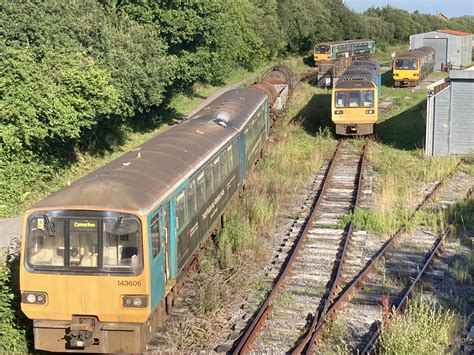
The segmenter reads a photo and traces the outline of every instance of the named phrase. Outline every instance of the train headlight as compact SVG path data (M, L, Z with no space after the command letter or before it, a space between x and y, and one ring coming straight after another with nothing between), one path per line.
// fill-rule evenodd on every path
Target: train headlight
M365 113L368 114L374 114L374 110L366 110Z
M420 75L416 73L415 72L414 77L418 77Z
M23 292L21 295L21 301L22 303L31 304L45 304L47 300L47 294L43 292Z
M343 110L335 110L335 112L334 112L336 115L343 114Z
M127 295L123 296L123 307L130 308L146 308L148 304L148 296L144 295Z
M397 73L394 74L395 77L399 77L399 74Z

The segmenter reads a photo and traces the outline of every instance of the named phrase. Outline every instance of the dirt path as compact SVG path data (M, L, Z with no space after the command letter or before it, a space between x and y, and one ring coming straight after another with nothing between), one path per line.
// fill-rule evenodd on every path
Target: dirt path
M20 238L21 232L21 215L16 217L8 218L0 218L0 248L6 248L14 237ZM200 103L194 107L187 113L187 118L195 114L215 99L226 91L238 88L246 81L241 80L240 81L226 86L219 89L211 94L205 99Z

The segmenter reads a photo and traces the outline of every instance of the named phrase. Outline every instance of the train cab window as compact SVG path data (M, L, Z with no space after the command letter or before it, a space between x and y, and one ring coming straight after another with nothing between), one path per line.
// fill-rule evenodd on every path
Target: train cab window
M99 221L94 219L71 219L69 223L69 265L72 267L97 267L98 255L98 241Z
M104 219L103 224L103 241L104 245L103 256L103 268L125 269L136 269L142 265L140 249L139 225L136 220L120 217L113 219Z
M214 191L213 174L212 164L210 164L206 167L205 172L206 194L206 200L208 200L211 198Z
M65 223L63 219L56 219L50 218L51 227L53 227L54 233L51 232L48 225L43 217L32 218L29 224L29 238L27 250L28 260L28 264L35 266L64 266L64 252L65 238L64 233Z
M330 53L330 46L326 45L318 45L320 46L316 46L316 48L315 52L319 54L325 54Z
M345 96L346 92L342 91L337 91L335 97L335 103L337 108L340 108L345 107Z
M417 60L415 59L396 59L395 62L395 69L402 70L412 70L417 69Z
M352 91L350 92L349 93L349 107L359 107L360 105L360 92L358 91Z
M178 231L185 225L187 221L186 220L185 199L185 190L182 190L176 197L176 208L175 206L176 214L176 230Z
M186 188L187 203L188 213L189 218L190 218L194 215L197 210L196 180L192 179Z
M221 181L220 160L219 157L215 159L213 163L213 176L214 186L216 190L220 185Z
M197 176L197 184L196 188L197 192L197 200L198 208L200 208L205 204L206 198L206 188L205 184L204 171Z
M160 230L159 215L158 215L154 218L154 222L152 219L151 230L152 251L152 257L155 258L160 252L161 243L160 242Z
M372 90L363 90L362 92L363 102L363 106L366 107L374 107L374 91Z

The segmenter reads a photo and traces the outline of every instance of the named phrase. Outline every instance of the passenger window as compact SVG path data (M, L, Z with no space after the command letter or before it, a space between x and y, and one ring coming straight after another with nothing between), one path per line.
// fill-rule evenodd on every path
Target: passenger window
M198 208L200 208L205 204L206 198L206 189L204 176L204 172L203 172L197 176L197 198Z
M186 224L185 203L185 191L183 190L177 195L176 200L176 228L178 231Z
M214 191L213 177L212 170L212 163L208 165L205 170L206 190L206 200L210 199Z
M229 175L233 170L234 166L233 159L232 145L230 145L227 149L226 153L227 155L227 159L228 169Z
M220 164L219 158L216 158L213 164L213 174L214 186L216 190L220 185L221 181Z
M159 215L158 215L156 216L155 217L155 221L152 221L151 229L152 249L152 253L154 259L160 252L160 245L161 247L160 240L160 230Z
M187 199L188 217L190 218L194 215L197 210L196 189L196 181L197 180L193 179L186 188Z
M220 154L220 158L221 176L223 181L225 180L228 175L227 158L226 152L224 150L224 152Z

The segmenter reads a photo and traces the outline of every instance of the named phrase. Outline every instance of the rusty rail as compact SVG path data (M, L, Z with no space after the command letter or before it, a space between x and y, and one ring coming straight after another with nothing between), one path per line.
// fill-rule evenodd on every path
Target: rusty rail
M358 182L353 206L351 210L352 212L352 217L348 227L343 249L340 258L337 271L330 291L329 292L321 312L316 312L311 323L311 325L306 335L294 349L293 348L292 354L301 354L307 346L307 353L312 353L313 349L312 344L314 344L313 334L315 329L321 326L324 321L324 318L329 308L340 291L341 290L342 274L344 268L347 255L350 248L350 243L353 235L355 216L355 212L359 202L363 179L363 172L365 168L365 158L368 147L368 139L364 146L361 158L359 162L358 175Z
M446 228L441 236L436 240L432 249L428 254L423 264L416 277L410 286L405 292L402 298L395 309L395 313L396 312L400 314L416 286L420 281L426 270L433 259L438 253L443 241L444 241L451 231L452 223ZM380 336L381 332L381 324L378 324L375 332L367 344L364 348L361 354L371 354L375 353L375 347ZM465 197L470 198L472 195L472 189L470 189Z
M388 239L366 265L362 271L353 279L349 285L339 296L326 313L329 318L333 319L336 313L344 304L352 294L365 280L385 254L406 231L406 224L404 224L392 237ZM454 174L462 163L462 159L451 172L445 176L427 196L423 200L415 209L409 220L413 219L417 212L426 206L427 203L439 190ZM312 349L313 347L318 345L321 338L323 329L326 322L326 316L320 325L316 326L312 335L308 348ZM308 350L306 353L310 353Z
M318 208L321 203L323 195L328 187L328 182L333 173L334 167L334 162L339 154L342 141L339 141L335 152L330 162L324 178L322 187L320 190L318 195L313 204L311 213L309 217L306 221L305 226L297 241L293 247L289 258L285 262L284 270L280 273L274 286L263 303L254 319L240 340L233 352L233 354L246 354L261 330L264 326L265 322L272 310L272 303L279 289L282 285L286 277L290 272L292 265L300 250L318 211Z

